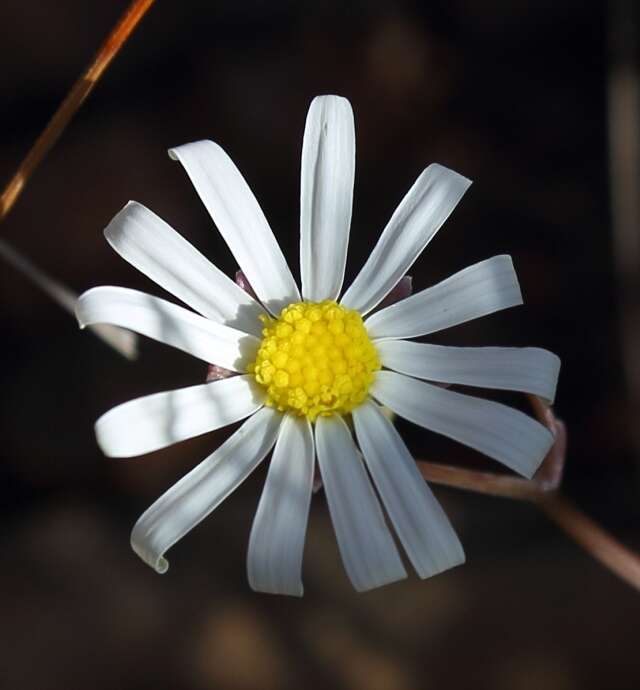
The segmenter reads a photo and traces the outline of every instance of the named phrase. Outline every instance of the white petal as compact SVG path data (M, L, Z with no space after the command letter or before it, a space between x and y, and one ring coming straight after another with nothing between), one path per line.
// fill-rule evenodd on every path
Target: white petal
M107 323L129 329L186 352L207 362L238 372L243 372L254 357L261 342L254 336L212 321L172 303L135 290L118 287L104 286L88 290L78 300L75 313L82 328L90 324Z
M260 304L210 262L162 219L144 206L136 202L129 202L113 219L104 231L106 239L118 254L160 286L206 317L260 337L263 326L258 316L265 313Z
M254 520L250 536L247 566L249 583L254 590L269 593L302 596L303 590L301 575L304 546L314 474L314 443L310 422L305 418L286 415L281 425L265 485Z
M318 461L331 516L344 565L354 587L359 591L365 591L406 577L406 573L386 523L380 506L348 428L340 416L335 415L330 417L318 417L316 424L316 445Z
M169 565L164 556L165 552L206 517L249 476L271 449L276 439L282 414L268 408L263 408L246 421L228 440L159 498L138 520L131 533L131 543L134 550L144 561L160 573L165 573Z
M461 394L390 371L377 372L376 378L370 389L371 395L402 417L418 425L456 440L484 454L501 462L515 471L529 478L533 475L553 444L553 436L544 426L521 412L498 403Z
M410 338L429 334L503 309L522 304L522 298L511 257L500 255L465 268L435 286L428 288L373 314L365 323L371 338Z
M351 219L355 168L355 137L353 113L348 100L337 96L319 96L314 99L308 112L303 142L301 176L300 254L302 293L305 300L315 301L338 298L343 284Z
M300 301L300 294L279 246L257 201L238 169L221 147L210 141L199 141L171 149L168 154L183 165L195 188L257 296L270 311L275 314L292 302Z
M341 304L366 314L380 302L402 278L452 212L472 182L468 179L438 164L432 164L423 171L393 214L364 266L341 300Z
M112 457L130 457L150 452L222 427L245 418L260 408L264 402L262 391L257 389L252 376L235 376L213 382L155 394L132 400L113 408L97 420L95 427L98 444L106 455Z
M383 366L408 375L432 381L530 393L541 397L550 403L554 400L561 360L554 354L546 350L532 347L520 348L496 347L450 347L399 340L380 340L375 344Z
M352 412L357 439L374 482L401 541L411 561L420 577L425 578L465 562L465 558L462 546L446 515L419 472L415 462L397 431L375 403L367 401Z

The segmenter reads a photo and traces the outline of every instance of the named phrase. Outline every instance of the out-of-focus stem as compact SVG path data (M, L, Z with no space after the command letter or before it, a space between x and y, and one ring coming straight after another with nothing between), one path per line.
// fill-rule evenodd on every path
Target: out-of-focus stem
M558 493L554 493L537 501L538 507L566 533L570 538L581 546L593 557L633 587L640 591L640 557L622 544L590 518L579 510L567 499Z
M34 143L0 197L0 221L4 219L12 208L23 190L27 182L41 161L57 140L109 65L155 0L134 0L112 30L89 66L75 83L45 128Z
M78 297L74 292L48 275L31 261L6 242L0 238L0 257L45 292L49 297L66 311L75 316L75 306ZM135 359L137 355L137 336L133 332L107 324L100 324L89 327L91 331L121 354L128 359Z
M632 412L640 408L640 294L640 73L638 66L638 29L640 13L637 3L626 0L613 0L607 6L609 14L609 69L607 94L608 112L609 166L613 251L616 271L621 347L629 405ZM631 424L629 431L635 446L636 455L640 458L640 427Z

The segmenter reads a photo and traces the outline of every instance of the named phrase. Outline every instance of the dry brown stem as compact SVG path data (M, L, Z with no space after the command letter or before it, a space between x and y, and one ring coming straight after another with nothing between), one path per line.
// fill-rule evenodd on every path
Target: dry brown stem
M45 128L34 143L0 197L0 221L4 220L16 202L34 171L57 140L107 68L151 6L155 0L134 0L119 20L97 53L90 65L75 83Z
M633 587L640 590L640 557L621 543L581 511L559 492L566 455L566 431L563 423L556 418L551 407L535 396L529 396L537 418L551 430L555 437L554 444L537 472L530 481L515 476L472 470L419 460L417 464L422 476L428 481L447 486L489 495L517 499L531 502L538 507L574 541L584 548L586 552Z

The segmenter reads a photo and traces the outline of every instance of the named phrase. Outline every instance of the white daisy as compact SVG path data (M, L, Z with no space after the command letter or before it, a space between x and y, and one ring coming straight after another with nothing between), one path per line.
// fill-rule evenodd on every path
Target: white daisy
M426 381L528 392L553 400L559 367L558 357L540 348L453 348L408 341L521 303L521 294L510 256L497 256L464 269L440 283L370 314L400 281L468 189L471 181L435 163L425 169L397 208L360 273L341 298L351 220L355 162L355 136L352 110L347 99L328 95L313 100L307 118L302 151L300 233L301 293L254 195L228 155L213 141L192 142L168 152L182 164L256 295L257 300L228 278L154 213L131 201L104 230L107 240L122 257L198 313L138 291L117 287L97 287L83 294L76 307L80 325L108 323L133 330L238 374L213 382L151 395L122 404L103 415L96 423L97 441L106 455L119 458L140 455L248 418L232 436L153 504L136 523L130 540L136 553L160 573L167 571L166 551L212 511L274 450L251 532L248 554L248 581L256 591L302 595L301 567L316 456L342 559L354 587L361 592L407 576L380 504L379 497L417 575L424 578L464 562L464 552L448 519L417 470L414 460L381 406L418 425L464 443L530 478L554 441L549 431L530 417L509 407L449 390Z

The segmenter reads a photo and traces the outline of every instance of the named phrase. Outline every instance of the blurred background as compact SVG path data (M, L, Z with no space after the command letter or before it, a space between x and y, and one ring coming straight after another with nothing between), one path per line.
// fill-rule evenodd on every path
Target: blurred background
M297 276L300 147L306 111L314 94L338 93L351 99L356 121L357 171L347 280L355 276L398 202L423 168L435 160L476 181L413 270L415 288L423 288L470 264L498 253L513 255L526 305L438 334L435 342L463 345L540 345L559 354L563 362L556 408L569 427L569 451L564 490L580 507L631 546L640 547L634 366L637 299L637 136L633 96L638 65L635 3L506 0L411 2L157 2L35 176L1 229L2 237L76 291L106 283L162 292L112 252L101 234L109 219L131 198L148 205L229 274L237 268L180 166L167 159L166 148L201 138L215 139L229 152L256 194ZM2 386L0 493L2 528L0 687L19 690L145 688L268 690L281 688L530 690L637 689L640 685L637 639L640 605L638 593L593 561L532 506L435 487L467 550L467 565L424 582L415 578L363 595L354 593L343 571L322 492L313 499L304 565L305 597L301 600L253 594L246 581L244 554L266 467L261 467L230 499L170 552L170 573L158 576L129 550L129 529L147 506L226 437L226 429L138 459L108 460L100 454L92 432L93 421L110 407L134 397L202 381L206 368L185 354L141 340L139 361L130 363L89 334L13 268L0 263ZM5 0L0 5L0 179L6 180L128 3ZM498 468L451 442L399 422L416 457Z

